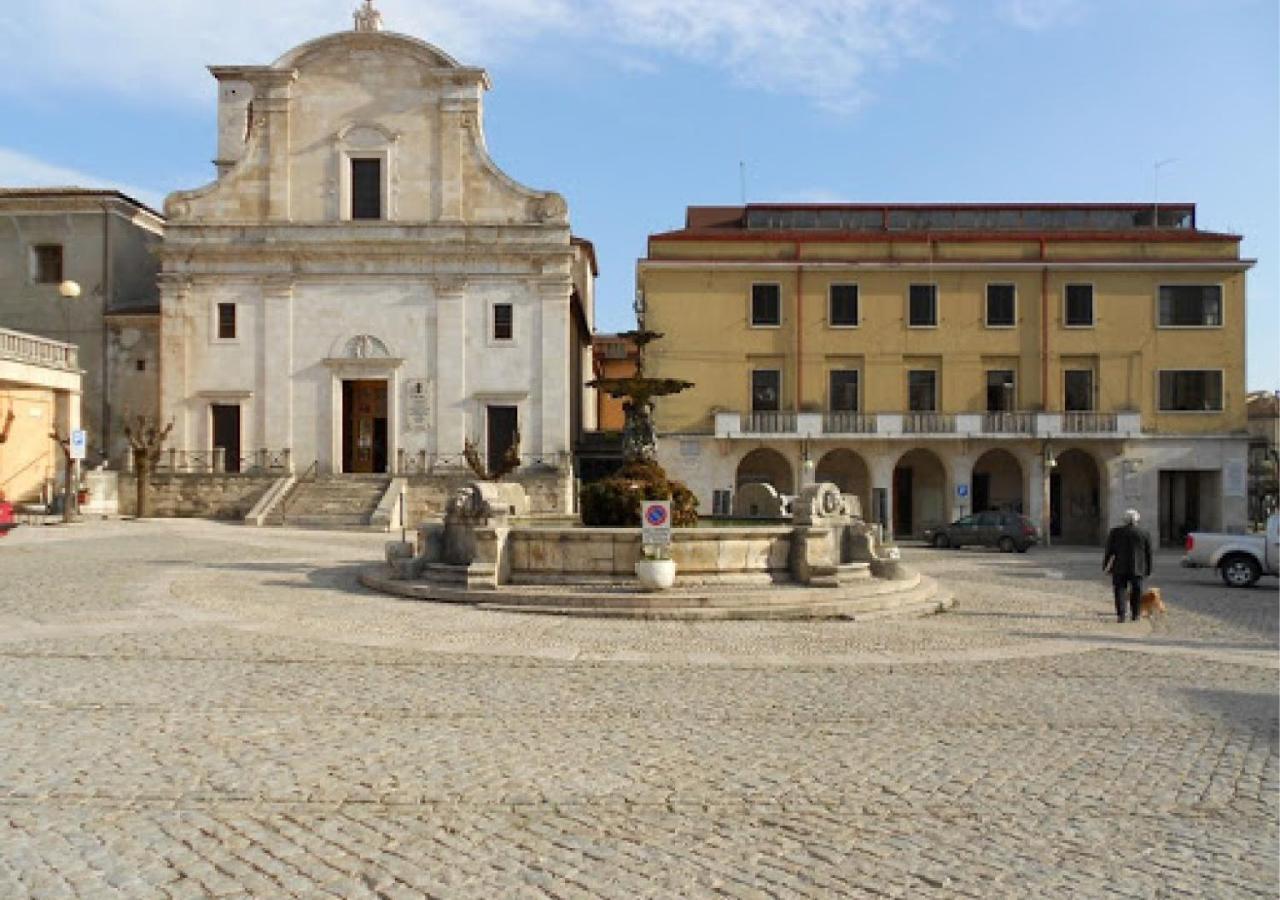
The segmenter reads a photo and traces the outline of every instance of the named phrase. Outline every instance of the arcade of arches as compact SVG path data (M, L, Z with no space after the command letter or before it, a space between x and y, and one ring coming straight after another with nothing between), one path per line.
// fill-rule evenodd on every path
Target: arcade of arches
M889 460L873 452L842 447L815 452L814 480L836 483L841 492L858 496L866 519L884 522L886 509L896 537L919 537L926 528L953 520L956 516L984 510L997 510L1030 515L1039 527L1044 472L1037 453L994 447L965 458L917 446L900 454L888 470ZM1089 452L1071 447L1058 453L1049 477L1050 531L1052 541L1070 544L1096 544L1104 531L1103 512L1107 507L1099 461ZM803 479L804 464L778 449L758 446L745 454L736 467L734 482L736 491L750 485L767 485L782 498L794 495ZM876 471L883 472L881 484L888 483L888 489L877 488ZM956 486L963 484L967 487L962 497Z

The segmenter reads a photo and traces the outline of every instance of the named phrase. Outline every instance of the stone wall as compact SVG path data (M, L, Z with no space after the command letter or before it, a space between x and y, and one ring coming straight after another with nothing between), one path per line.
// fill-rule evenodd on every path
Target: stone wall
M404 476L408 483L406 521L411 528L424 521L442 519L448 499L458 490L474 482L476 477L472 473L460 471L452 474L418 475ZM528 497L531 516L575 516L571 505L573 487L566 471L519 474L511 480L523 486Z
M241 520L274 483L276 476L231 474L179 474L162 473L151 476L151 515L157 517L198 517ZM136 475L122 473L119 477L119 508L122 515L136 515Z

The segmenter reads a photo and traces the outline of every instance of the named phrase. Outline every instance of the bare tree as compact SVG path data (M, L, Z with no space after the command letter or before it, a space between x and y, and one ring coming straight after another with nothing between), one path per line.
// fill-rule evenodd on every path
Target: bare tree
M520 434L518 430L514 434L512 442L502 457L498 465L493 471L489 471L475 443L469 440L464 441L464 458L475 475L482 481L499 481L506 475L518 468L520 461Z
M136 502L135 517L144 518L150 515L150 477L159 461L164 444L174 426L172 420L162 427L156 419L143 415L137 415L133 425L125 424L124 433L133 453L136 482Z

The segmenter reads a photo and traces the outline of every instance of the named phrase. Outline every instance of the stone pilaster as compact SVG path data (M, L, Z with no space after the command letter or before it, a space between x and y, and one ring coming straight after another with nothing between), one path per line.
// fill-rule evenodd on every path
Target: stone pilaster
M276 452L294 446L293 423L293 308L294 283L291 278L267 279L262 286L262 337L258 367L261 379L258 389L256 411L258 419L257 439L253 444Z
M467 434L466 333L465 299L466 281L461 278L438 278L434 286L436 313L435 345L432 361L436 393L434 407L434 452L439 456L450 457L461 456Z
M569 423L570 339L570 294L573 286L569 281L556 278L542 281L538 286L541 301L539 307L539 359L534 371L541 371L540 395L540 418L541 431L537 452L546 459L570 449Z
M168 444L185 449L191 446L190 421L188 410L188 394L189 342L191 338L190 280L181 276L163 275L159 278L161 317L159 342L160 372L159 414L162 422L172 421L175 425ZM145 410L126 410L121 413L129 417L145 414Z

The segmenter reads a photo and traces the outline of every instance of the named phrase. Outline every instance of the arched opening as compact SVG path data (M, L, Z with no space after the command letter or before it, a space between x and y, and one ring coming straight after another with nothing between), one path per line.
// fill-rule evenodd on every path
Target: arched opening
M862 515L867 518L870 514L870 498L871 482L868 465L859 454L849 449L841 448L830 451L821 457L815 471L816 482L830 482L835 484L842 493L858 496L862 509Z
M992 449L981 455L974 464L972 476L972 511L976 513L989 510L1019 513L1025 513L1025 479L1021 465L1013 454L1003 449Z
M1097 463L1089 453L1078 449L1070 449L1057 455L1057 464L1050 474L1050 534L1054 540L1064 544L1097 545L1101 539L1103 499L1101 492L1101 478Z
M899 459L894 471L892 500L894 535L900 537L917 537L928 527L944 524L950 521L947 508L948 488L945 468L936 454L927 449L917 448L906 453Z
M786 507L783 498L794 494L794 478L791 465L781 453L768 448L758 448L748 453L739 463L736 474L733 514L739 517L760 517L773 518L783 515Z

